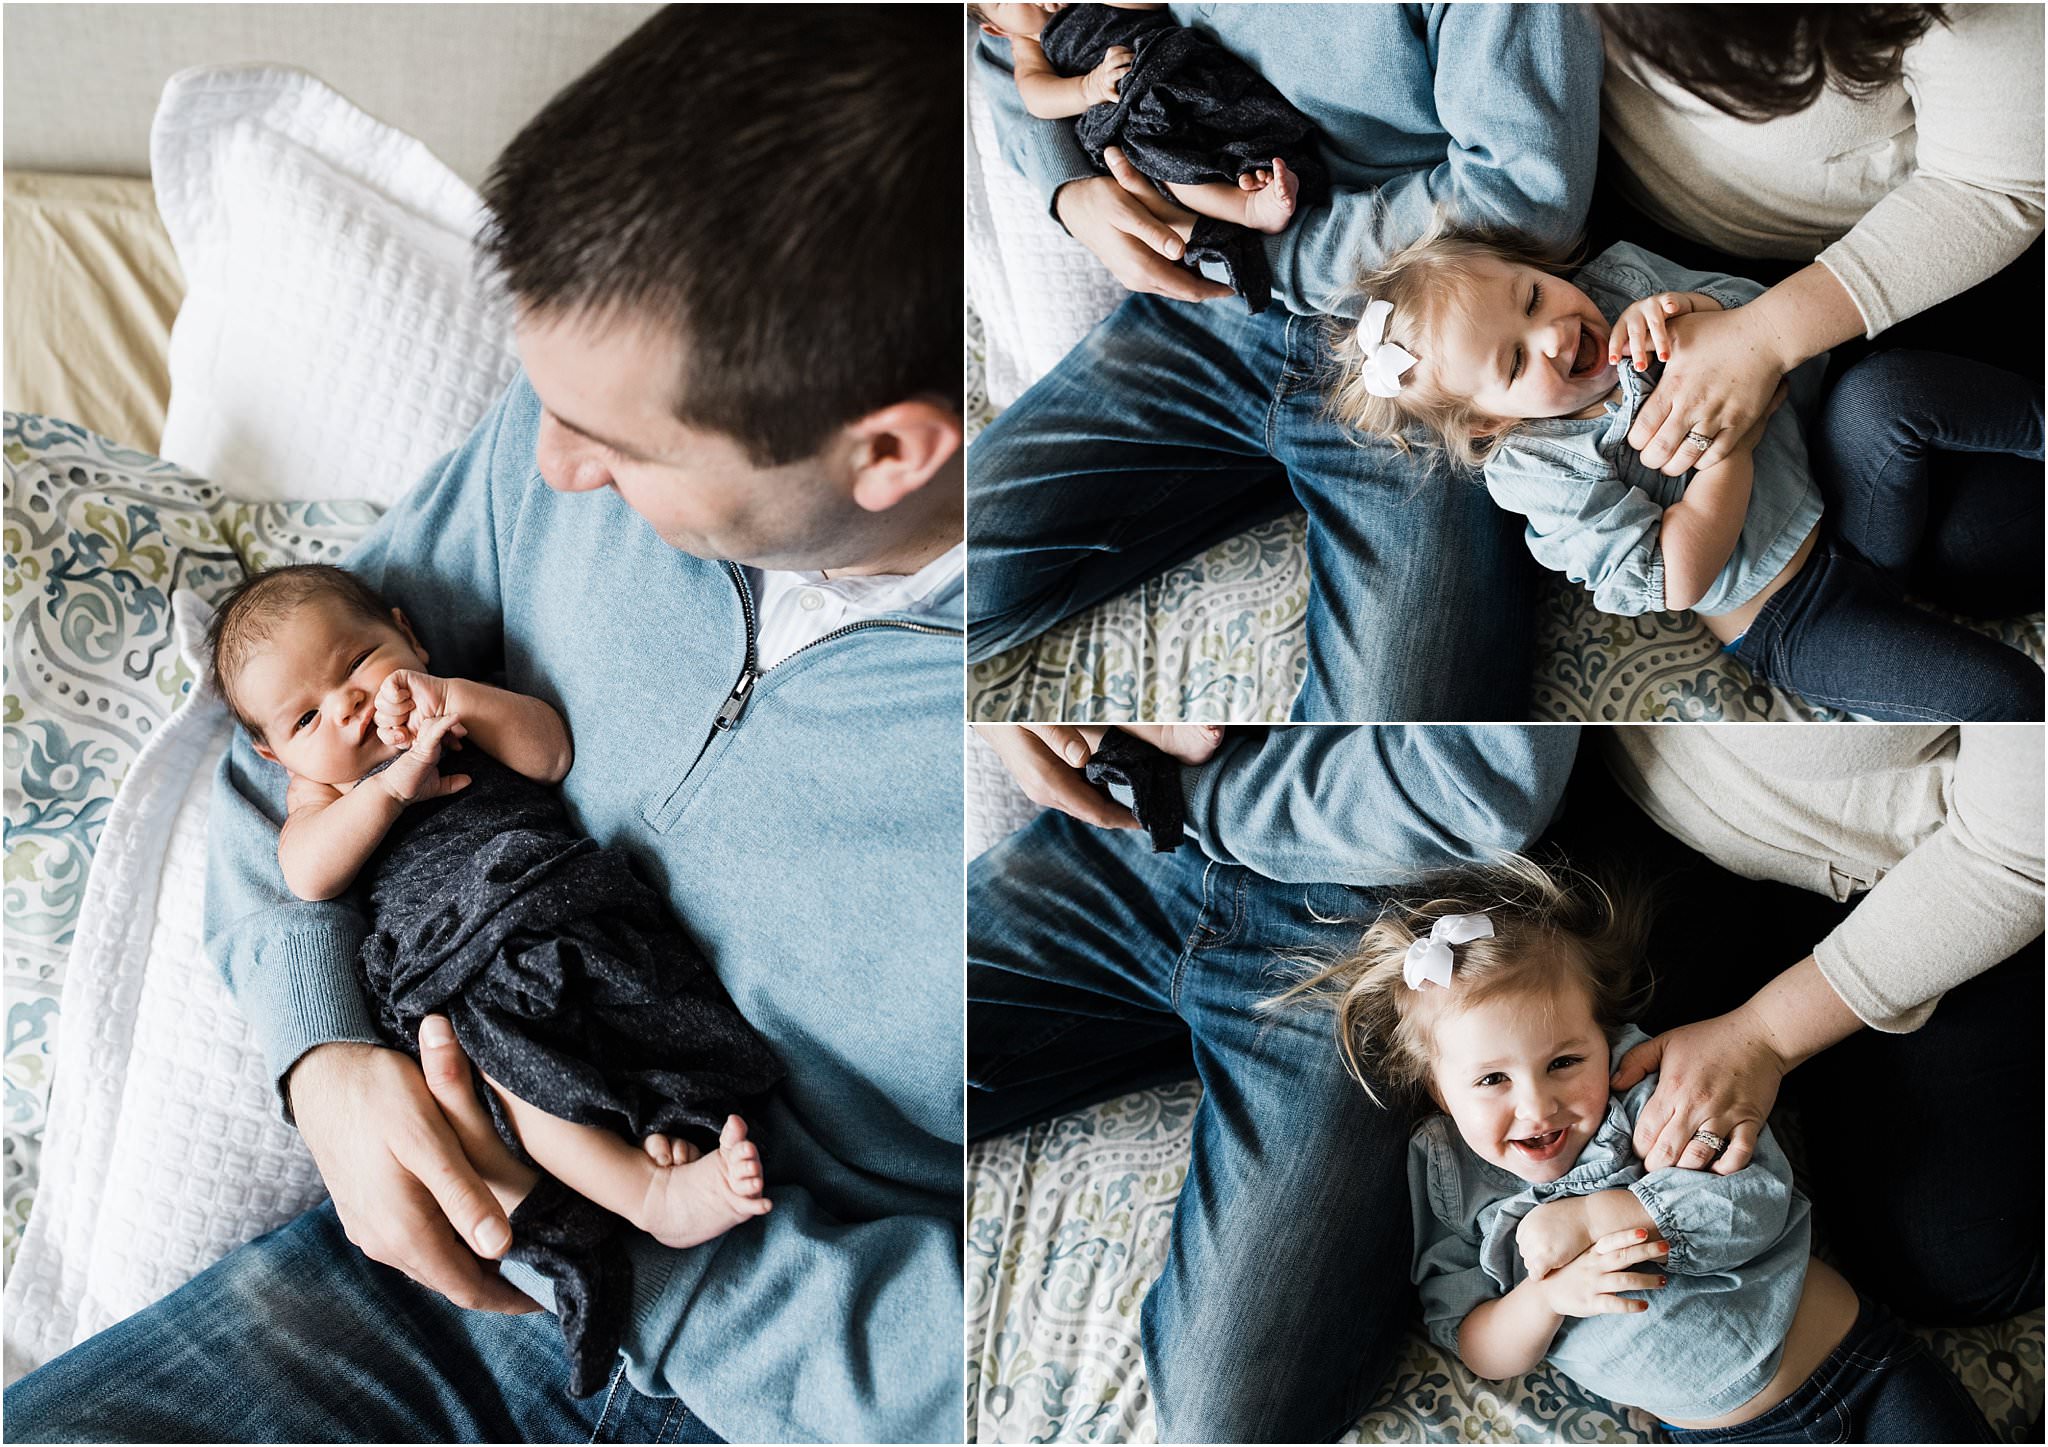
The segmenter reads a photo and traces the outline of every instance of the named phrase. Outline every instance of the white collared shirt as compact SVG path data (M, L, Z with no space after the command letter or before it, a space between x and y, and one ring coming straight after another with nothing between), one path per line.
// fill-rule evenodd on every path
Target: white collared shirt
M910 575L880 574L827 578L821 572L744 569L755 603L757 668L765 671L806 646L847 625L889 613L922 614L926 601L960 576L964 568L964 541Z

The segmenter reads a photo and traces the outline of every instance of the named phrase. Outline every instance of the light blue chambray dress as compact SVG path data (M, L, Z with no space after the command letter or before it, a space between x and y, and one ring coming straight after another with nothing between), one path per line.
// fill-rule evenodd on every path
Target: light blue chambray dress
M1660 541L1662 510L1680 500L1694 473L1671 478L1645 467L1625 439L1663 366L1659 362L1640 372L1624 358L1619 367L1621 396L1594 418L1535 419L1519 425L1484 467L1485 484L1497 505L1526 517L1526 545L1543 566L1589 588L1601 612L1631 616L1665 609L1664 570ZM1813 416L1820 400L1826 353L1788 374L1788 402L1771 418L1755 449L1752 497L1735 551L1694 608L1704 614L1727 613L1747 602L1783 569L1821 517L1822 501L1809 466L1800 418ZM1586 265L1574 278L1611 324L1631 304L1663 291L1699 291L1733 309L1765 291L1749 280L1687 270L1628 243L1619 243Z
M1632 1147L1633 1124L1658 1082L1654 1074L1609 1103L1607 1117L1570 1171L1554 1182L1535 1186L1477 1156L1462 1141L1449 1117L1437 1114L1417 1129L1410 1142L1409 1176L1417 1253L1413 1270L1430 1336L1455 1355L1459 1325L1474 1308L1509 1291L1527 1277L1515 1241L1520 1221L1542 1203L1616 1187L1636 1195L1672 1249L1664 1266L1670 1284L1641 1294L1650 1304L1647 1312L1566 1319L1545 1356L1554 1366L1592 1393L1648 1410L1664 1420L1701 1421L1721 1415L1754 1397L1774 1375L1799 1301L1810 1254L1810 1204L1795 1188L1789 1163L1768 1128L1761 1133L1750 1166L1726 1176L1674 1167L1647 1173ZM1612 1062L1647 1037L1633 1026L1624 1030L1612 1050Z

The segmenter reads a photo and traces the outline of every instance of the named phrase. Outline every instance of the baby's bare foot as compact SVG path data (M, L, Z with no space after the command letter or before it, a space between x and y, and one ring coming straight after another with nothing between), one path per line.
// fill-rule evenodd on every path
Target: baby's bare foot
M1291 223L1300 186L1299 178L1282 159L1275 157L1270 174L1260 170L1255 178L1259 183L1246 194L1244 225L1251 229L1271 234L1283 231Z
M660 1136L649 1137L646 1146L651 1160L662 1166L654 1143L660 1140L673 1162L653 1172L640 1213L633 1222L665 1245L677 1248L689 1247L714 1238L747 1219L767 1213L772 1205L763 1194L764 1180L757 1147L747 1138L745 1122L736 1115L728 1117L717 1151L690 1159L680 1154L695 1148Z
M1125 731L1159 749L1182 764L1193 765L1204 763L1215 754L1223 739L1223 728L1219 725L1120 725Z

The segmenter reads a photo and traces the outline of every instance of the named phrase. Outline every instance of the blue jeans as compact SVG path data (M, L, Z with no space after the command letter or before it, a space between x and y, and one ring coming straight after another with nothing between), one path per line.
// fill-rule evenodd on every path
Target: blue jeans
M1774 1408L1750 1422L1731 1427L1693 1431L1666 1427L1673 1442L1856 1443L1958 1443L1996 1440L1982 1414L1952 1374L1887 1311L1865 1299L1847 1337L1800 1388Z
M1965 357L1895 348L1870 355L1840 375L1824 407L1812 454L1832 534L1848 551L1882 573L1955 610L1977 616L2001 616L2040 608L2043 597L2043 394L2040 382Z
M1928 587L1941 603L1978 615L2036 608L2043 597L2042 403L2039 385L1982 363L1939 354L1891 349L1863 358L1833 383L1816 430L1814 459L1826 506L1820 543L1800 574L1774 595L1732 650L1757 674L1809 698L1877 718L1908 721L2040 720L2045 706L2043 670L2020 652L1904 602L1906 586Z
M1472 480L1425 468L1384 444L1364 445L1325 415L1322 386L1331 369L1322 323L1273 307L1255 318L1234 300L1195 306L1142 295L1131 297L975 440L968 465L968 656L976 662L1035 637L1053 625L1295 501L1307 511L1311 586L1306 619L1307 670L1292 716L1312 720L1521 720L1527 717L1534 572L1520 541L1519 520L1501 512Z
M1205 859L1190 846L1155 856L1142 833L1097 830L1050 811L969 866L969 1134L984 1135L1193 1069L1202 1082L1187 1180L1177 1200L1165 1269L1143 1304L1140 1335L1162 1441L1311 1441L1335 1438L1362 1412L1392 1366L1413 1311L1405 1113L1379 1108L1345 1075L1328 1012L1297 1010L1267 1016L1254 1007L1284 985L1283 959L1354 942L1377 908L1372 894L1339 886L1282 885Z
M321 1205L275 1232L243 1246L175 1292L19 1380L4 1394L6 1436L16 1442L719 1442L679 1400L648 1397L632 1389L618 1366L609 1389L579 1401L568 1394L566 1356L557 1322L546 1312L519 1317L463 1311L397 1272L368 1261L347 1239L330 1203Z

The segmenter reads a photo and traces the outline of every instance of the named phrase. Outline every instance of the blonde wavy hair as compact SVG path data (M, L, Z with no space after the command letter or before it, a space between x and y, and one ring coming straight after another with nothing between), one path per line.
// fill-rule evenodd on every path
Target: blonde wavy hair
M1417 452L1417 436L1461 469L1478 470L1516 428L1516 420L1491 418L1443 386L1436 374L1437 341L1446 320L1465 315L1473 300L1473 264L1486 259L1527 265L1554 275L1564 275L1575 261L1574 253L1554 253L1521 234L1501 229L1456 225L1440 211L1424 234L1358 278L1350 293L1360 312L1369 299L1393 304L1384 339L1418 358L1395 398L1378 397L1367 389L1356 321L1333 319L1329 350L1341 366L1329 392L1329 412L1338 422L1368 436L1389 441L1407 455Z
M1639 892L1611 893L1591 877L1562 865L1509 854L1496 863L1448 872L1422 881L1415 896L1387 903L1355 947L1334 961L1304 962L1301 981L1261 1005L1268 1010L1305 1006L1330 1009L1346 1069L1376 1103L1387 1105L1373 1083L1406 1093L1429 1082L1435 1024L1447 1014L1508 994L1545 994L1575 982L1588 990L1595 1017L1611 1038L1648 992L1635 986L1636 965L1647 936L1648 906ZM1407 949L1442 917L1483 913L1493 922L1494 936L1455 946L1451 986L1410 988L1403 977Z

